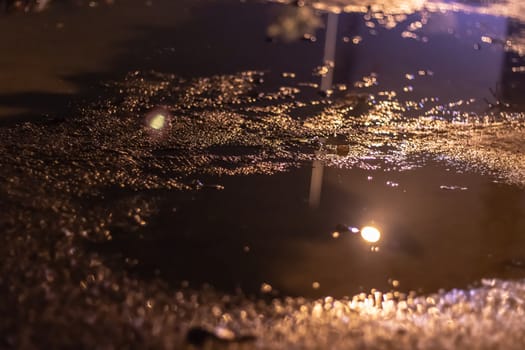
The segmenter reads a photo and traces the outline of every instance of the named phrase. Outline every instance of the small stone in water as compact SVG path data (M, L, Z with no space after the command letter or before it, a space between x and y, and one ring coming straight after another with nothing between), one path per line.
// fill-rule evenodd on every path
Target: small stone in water
M318 93L323 97L329 97L333 94L333 90L332 89L328 89L326 90L322 90Z
M304 34L302 39L306 41L315 42L317 41L317 39L314 35L307 33Z
M261 292L267 294L267 293L271 293L273 289L271 285L266 283L263 283L260 288Z
M186 336L186 341L187 343L198 347L202 347L206 342L210 341L214 341L226 343L237 342L241 343L242 342L254 341L256 337L252 335L239 335L227 328L223 327L218 327L211 331L199 326L191 328L188 332Z
M363 40L361 36L356 36L352 38L352 43L356 45L360 43Z

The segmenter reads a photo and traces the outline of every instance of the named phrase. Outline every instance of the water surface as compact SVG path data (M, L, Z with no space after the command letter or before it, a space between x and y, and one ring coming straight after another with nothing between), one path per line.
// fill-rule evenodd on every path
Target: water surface
M13 348L183 348L204 341L211 347L314 348L523 348L524 241L523 73L523 6L517 1L370 1L367 7L352 1L273 2L132 0L124 2L43 2L24 8L9 5L0 17L5 39L0 44L0 231L0 315L0 347ZM374 233L366 225L380 230L378 242L366 242Z

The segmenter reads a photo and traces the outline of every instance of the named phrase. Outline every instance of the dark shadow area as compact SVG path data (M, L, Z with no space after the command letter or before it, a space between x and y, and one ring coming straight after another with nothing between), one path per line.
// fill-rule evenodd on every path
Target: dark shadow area
M40 93L36 92L29 92L10 95L0 95L0 106L11 108L26 108L29 100L33 112L22 113L13 116L0 118L0 126L9 126L14 123L23 122L39 122L42 118L61 119L65 118L71 111L71 102L74 97L70 95L66 94Z
M278 72L293 71L302 79L310 80L312 67L316 66L322 58L322 41L316 43L301 41L290 43L266 42L266 28L282 7L253 3L226 2L221 4L213 3L203 7L196 7L190 20L177 23L172 27L150 27L144 26L134 27L129 30L133 34L133 38L117 44L114 48L119 53L103 71L68 75L56 75L60 79L72 84L77 92L73 95L34 91L30 91L17 94L0 95L0 106L30 109L30 113L11 117L11 121L19 119L28 120L43 114L66 114L74 112L71 102L96 100L100 98L111 98L108 91L101 95L102 82L110 80L121 80L128 72L136 70L145 71L153 70L165 73L171 73L188 78L233 73L246 70L256 70ZM124 20L115 18L117 25ZM265 84L273 84L270 78ZM95 36L89 40L98 40Z

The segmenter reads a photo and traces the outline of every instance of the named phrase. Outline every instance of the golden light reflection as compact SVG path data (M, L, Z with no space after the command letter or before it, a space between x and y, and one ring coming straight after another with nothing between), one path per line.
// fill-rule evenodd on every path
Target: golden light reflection
M381 237L381 233L380 232L377 228L370 226L366 226L361 229L361 237L366 241L370 243L375 243L379 241Z
M148 123L151 128L156 130L160 130L164 128L166 123L166 117L162 114L159 113L159 114L154 115Z
M267 283L263 283L261 286L260 291L265 294L270 293L272 292L273 288L270 284Z
M218 327L216 328L215 328L214 332L217 337L222 340L231 341L235 339L235 333L231 330L227 328L223 327Z

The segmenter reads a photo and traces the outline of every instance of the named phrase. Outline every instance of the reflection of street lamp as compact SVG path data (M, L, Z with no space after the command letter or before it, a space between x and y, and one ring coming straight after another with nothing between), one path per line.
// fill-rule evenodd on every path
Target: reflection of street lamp
M321 83L321 91L327 93L332 88L333 80L333 72L335 65L335 56L337 36L337 32L338 14L329 12L327 16L327 27L325 37L325 42L323 60L323 64L328 65L328 71L322 76ZM316 209L320 203L324 167L322 161L318 160L314 160L312 166L312 171L310 187L309 202L310 207Z
M380 231L376 228L371 226L366 226L361 229L361 237L366 241L370 243L376 243L381 239L381 235Z
M319 208L322 187L323 175L324 167L321 160L314 160L312 166L312 170L310 186L309 202L309 206L314 209Z
M327 27L325 37L325 41L323 63L329 67L327 73L322 76L321 85L321 91L325 93L332 88L333 80L333 73L335 66L335 57L337 37L337 32L338 18L339 14L330 12L327 16Z

